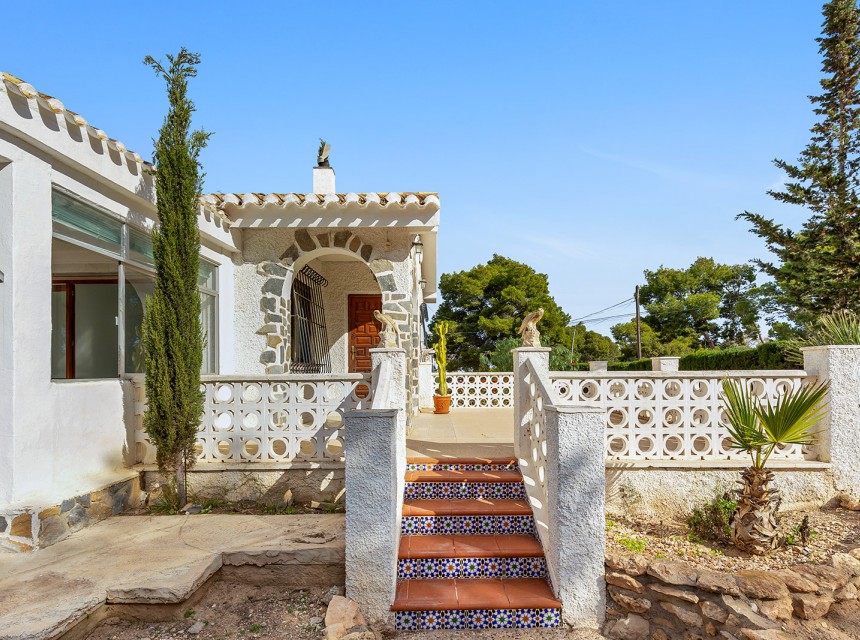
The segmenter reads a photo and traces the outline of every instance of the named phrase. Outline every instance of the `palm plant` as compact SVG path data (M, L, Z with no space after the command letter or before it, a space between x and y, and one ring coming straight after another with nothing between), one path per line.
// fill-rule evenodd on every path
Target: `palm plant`
M803 361L802 348L806 347L826 345L860 345L860 316L851 310L842 309L821 316L814 324L807 328L808 336L801 338L796 338L790 341L791 350L788 357L795 364L802 365Z
M759 555L766 553L779 545L778 529L781 498L779 490L771 486L775 474L765 467L774 450L789 445L808 445L814 443L816 434L813 430L825 410L829 383L820 383L792 390L779 397L775 403L769 400L763 403L746 385L735 381L723 380L722 397L725 403L729 432L733 448L750 454L752 464L741 473L740 489L735 490L737 507L731 522L732 541L740 550Z

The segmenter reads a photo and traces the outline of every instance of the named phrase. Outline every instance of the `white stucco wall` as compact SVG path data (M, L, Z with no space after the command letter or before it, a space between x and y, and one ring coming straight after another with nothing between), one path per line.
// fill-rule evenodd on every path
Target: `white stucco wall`
M121 380L51 382L52 189L56 185L81 198L137 224L150 225L154 217L152 176L144 172L142 165L109 148L104 141L82 135L60 115L35 109L35 118L23 117L34 103L0 90L0 163L9 162L0 169L0 266L6 281L0 285L0 495L0 508L24 505L47 505L103 487L122 467L126 441ZM215 221L204 221L206 227L223 235L217 239L206 237L205 254L226 266L219 280L231 284L221 304L231 304L233 278L229 246L232 236ZM230 322L221 322L222 340L232 341Z

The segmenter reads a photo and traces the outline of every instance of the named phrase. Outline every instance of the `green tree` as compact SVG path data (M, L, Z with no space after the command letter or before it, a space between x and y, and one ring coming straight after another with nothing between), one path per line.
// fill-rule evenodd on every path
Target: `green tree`
M759 289L756 285L756 270L748 264L732 265L720 264L711 258L699 257L686 269L661 268L644 272L646 283L641 289L640 295L647 317L647 322L657 334L657 340L666 345L680 340L680 344L713 348L717 346L742 345L760 338L758 326L761 305Z
M468 270L441 275L440 290L443 299L433 319L433 324L441 320L453 321L456 329L449 334L448 347L450 370L475 370L481 367L481 354L489 354L498 340L516 336L522 319L529 313L542 307L545 313L539 325L543 345L564 344L567 339L565 329L571 319L550 296L547 275L538 273L527 265L495 254L490 261Z
M635 319L627 322L614 325L611 329L612 334L620 350L620 356L622 360L633 360L637 358L637 340ZM641 327L642 357L654 357L673 354L664 353L659 337L652 327L646 322L642 320Z
M159 222L152 234L156 273L154 291L145 311L143 333L145 361L147 405L143 426L157 448L157 460L161 470L175 472L179 507L186 502L185 470L194 463L194 446L204 400L200 385L204 340L200 317L200 300L197 286L200 244L197 216L203 176L198 158L210 135L203 131L190 131L191 117L195 109L187 94L188 79L196 76L200 56L183 48L176 56L167 56L170 65L166 68L149 55L144 60L167 84L169 109L154 145L155 182Z
M811 139L795 164L777 159L773 163L789 177L784 190L767 192L777 201L802 206L812 214L797 233L759 214L745 212L737 216L752 224L752 232L764 239L768 248L777 257L775 262L757 261L758 265L776 281L792 319L800 323L807 322L821 314L843 309L860 310L860 161L860 39L860 16L855 0L833 0L824 4L822 34L817 40L822 58L822 94L810 97L818 120L811 130Z
M587 329L583 322L567 329L568 337L567 346L573 342L573 350L572 357L577 362L585 362L598 360L605 361L617 360L620 355L620 349L612 339L597 332Z

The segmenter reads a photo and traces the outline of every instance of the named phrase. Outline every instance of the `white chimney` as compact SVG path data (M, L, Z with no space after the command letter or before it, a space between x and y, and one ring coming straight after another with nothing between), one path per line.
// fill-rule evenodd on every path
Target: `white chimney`
M313 194L330 195L336 193L335 186L335 173L329 163L330 145L320 138L320 144L318 152L318 164L313 170Z
M318 194L327 195L336 193L335 186L335 173L332 167L326 167L318 166L313 168L313 193Z

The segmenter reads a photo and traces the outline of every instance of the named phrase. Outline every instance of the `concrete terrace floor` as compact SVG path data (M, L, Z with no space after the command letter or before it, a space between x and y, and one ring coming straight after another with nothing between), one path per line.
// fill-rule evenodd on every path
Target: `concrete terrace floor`
M445 458L468 457L514 457L513 435L514 427L513 408L484 408L476 409L452 408L449 414L439 415L431 413L422 413L414 418L413 427L407 437L407 455L413 457Z
M94 615L106 604L178 604L190 597L204 582L221 568L264 567L302 580L315 577L327 584L342 583L344 556L344 516L336 514L251 516L215 514L186 516L115 516L80 531L52 546L30 553L0 555L0 640L17 640L55 637Z

